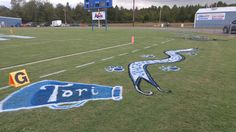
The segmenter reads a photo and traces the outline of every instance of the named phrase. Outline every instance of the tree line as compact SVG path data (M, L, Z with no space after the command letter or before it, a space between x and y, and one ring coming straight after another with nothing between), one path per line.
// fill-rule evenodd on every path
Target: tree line
M24 0L11 0L11 9L4 6L0 6L0 16L18 17L22 18L23 23L32 22L39 24L42 23L49 23L54 20L62 20L64 24L65 22L70 24L77 23L91 23L91 11L85 10L83 3L78 3L75 7L71 7L69 3L65 4L67 5L57 4L54 8L53 4L48 1L36 0L31 0L27 2ZM135 22L159 22L161 19L161 22L193 22L196 11L200 8L209 7L219 7L232 6L236 6L236 4L229 5L220 1L219 2L208 5L203 6L199 5L195 5L179 6L175 5L172 7L166 5L161 7L153 6L147 8L135 9ZM127 23L132 22L133 11L134 10L116 6L108 9L108 23Z

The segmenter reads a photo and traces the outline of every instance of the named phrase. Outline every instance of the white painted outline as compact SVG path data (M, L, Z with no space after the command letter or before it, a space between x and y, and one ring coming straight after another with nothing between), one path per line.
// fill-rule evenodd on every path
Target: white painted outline
M43 78L54 75L62 73L68 71L66 70L63 70L59 71L48 74L40 76L39 78Z
M112 99L116 101L119 101L123 99L123 94L122 96L123 92L123 87L121 86L115 86L114 88L113 86L112 93ZM119 91L120 89L120 96L116 97L114 95L114 91L118 89Z
M111 72L124 72L126 70L122 67L124 66L110 66L103 68L106 70L104 71ZM114 69L118 67L121 67L123 69L121 70L116 70Z
M94 61L89 63L88 63L76 66L75 68L79 68L83 67L97 63Z
M128 44L123 44L109 47L103 48L92 50L82 52L71 54L66 55L62 56L55 57L42 60L31 62L23 64L19 64L19 65L12 66L1 68L0 67L0 71L7 70L14 68L26 66L40 63L45 62L56 60L69 57L80 55L89 53L93 52L104 51L102 50L112 49L114 48L126 46L132 44L130 43L126 43Z

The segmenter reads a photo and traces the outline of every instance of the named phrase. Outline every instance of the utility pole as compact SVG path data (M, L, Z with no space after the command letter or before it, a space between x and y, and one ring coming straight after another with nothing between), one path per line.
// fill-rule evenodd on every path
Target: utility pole
M65 7L64 11L64 15L65 19L64 17L65 21L65 25L67 25L67 17L66 8L68 7Z
M133 0L133 26L134 28L135 18L135 0Z
M159 23L160 27L161 25L161 23L162 11L160 6L160 10Z

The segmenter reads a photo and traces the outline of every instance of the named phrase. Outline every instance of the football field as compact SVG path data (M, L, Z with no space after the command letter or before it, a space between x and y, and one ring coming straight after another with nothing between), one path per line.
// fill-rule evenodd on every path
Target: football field
M16 28L14 32L17 35L35 37L30 39L10 38L6 41L0 41L0 101L18 89L8 86L8 77L10 72L26 69L30 79L31 83L37 82L43 80L54 80L112 86L123 86L123 99L120 101L109 100L105 101L89 101L82 107L65 110L53 110L46 107L27 110L0 113L0 131L30 131L76 131L110 131L108 132L136 131L146 132L163 131L236 131L236 62L235 58L236 54L236 36L216 35L204 33L195 33L188 31L180 31L181 29L174 31L155 29L137 29L133 30L126 28L110 28L107 32L102 29L97 29L93 31L89 28ZM136 91L130 78L128 71L128 65L133 62L147 60L160 60L168 57L163 52L169 50L187 49L190 48L198 48L197 55L184 55L185 59L180 62L167 64L149 65L148 70L152 77L163 89L167 89L172 91L172 93L165 93L159 92L152 86L144 81L142 81L141 85L144 91L154 91L154 96L144 96ZM182 68L177 72L166 72L159 69L162 66L168 65L175 66ZM104 68L109 66L124 66L125 72L107 72ZM3 27L0 31L0 36L9 34L9 29ZM156 56L156 58L142 58L140 56L149 54ZM135 34L135 44L131 44L131 36Z

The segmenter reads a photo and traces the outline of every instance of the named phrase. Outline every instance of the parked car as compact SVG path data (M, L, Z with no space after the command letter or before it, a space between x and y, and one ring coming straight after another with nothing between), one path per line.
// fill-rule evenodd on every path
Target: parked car
M223 33L228 33L226 34L230 33L228 34L236 33L236 21L235 19L232 23L231 21L231 24L224 26L223 31Z
M49 27L51 24L51 22L43 22L45 23L41 23L40 26L41 27Z
M62 25L62 20L56 20L52 21L52 22L51 26L54 27L61 27Z
M73 23L69 25L72 27L79 27L81 25L78 23Z
M36 27L37 25L37 23L35 22L30 22L22 24L23 27Z

